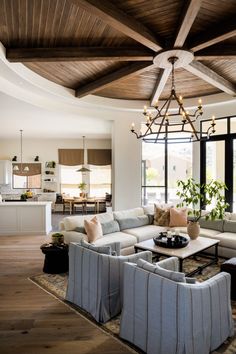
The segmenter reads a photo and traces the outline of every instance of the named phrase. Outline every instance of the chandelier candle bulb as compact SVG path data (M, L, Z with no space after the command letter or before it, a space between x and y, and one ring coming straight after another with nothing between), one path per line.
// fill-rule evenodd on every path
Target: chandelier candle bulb
M150 116L147 115L146 118L147 116L146 120L147 118L146 125L150 125Z
M135 125L134 121L131 125L131 131L134 131Z
M148 113L147 112L147 106L145 104L144 109L144 114Z

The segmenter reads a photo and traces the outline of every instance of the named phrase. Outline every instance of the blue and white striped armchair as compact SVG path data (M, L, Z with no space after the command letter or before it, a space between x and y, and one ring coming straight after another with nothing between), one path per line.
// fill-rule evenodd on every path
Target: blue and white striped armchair
M141 258L150 262L152 257L151 252L147 251L127 256L113 256L96 252L77 243L70 243L69 248L69 275L66 300L77 305L88 312L94 317L96 321L103 323L107 321L121 312L123 300L123 266L125 262L137 262L137 260ZM114 248L111 243L112 251ZM116 251L119 251L116 246Z
M210 279L201 283L192 284L179 281L179 282L171 280L135 265L127 263L124 266L124 300L121 318L120 337L134 344L148 354L207 354L221 345L228 337L233 335L233 324L230 299L230 278L229 274L221 272ZM178 259L173 257L157 263L161 267L169 270L178 271ZM149 268L154 267L149 264Z

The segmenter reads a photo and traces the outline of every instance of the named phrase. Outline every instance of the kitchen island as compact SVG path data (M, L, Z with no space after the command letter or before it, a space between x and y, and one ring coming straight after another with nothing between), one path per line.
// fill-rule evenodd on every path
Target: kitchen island
M30 201L22 202L18 202L4 202L0 203L0 235L45 235L49 233L52 229L51 222L51 202L36 202Z

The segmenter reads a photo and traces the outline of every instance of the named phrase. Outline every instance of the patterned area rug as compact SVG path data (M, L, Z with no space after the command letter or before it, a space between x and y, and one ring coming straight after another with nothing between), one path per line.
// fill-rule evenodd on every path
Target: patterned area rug
M73 306L69 303L65 301L65 296L67 284L68 276L67 272L60 274L42 274L31 277L30 280L35 283L50 294L54 295L57 298L64 302L78 312L90 320L97 325L101 327L109 333L114 336L118 337L119 331L120 321L120 317L118 316L105 324L99 324L86 312L75 305ZM233 315L235 327L235 333L234 337L229 339L222 344L216 351L212 352L212 354L223 354L221 353L230 354L236 354L236 301L232 301L232 305ZM216 274L220 271L219 265L212 265L203 270L202 274L196 275L196 279L201 282L210 278ZM190 272L200 265L204 264L207 260L202 257L197 257L197 259L187 259L184 264L184 272ZM135 352L140 353L144 353L136 348ZM220 258L219 264L225 260Z

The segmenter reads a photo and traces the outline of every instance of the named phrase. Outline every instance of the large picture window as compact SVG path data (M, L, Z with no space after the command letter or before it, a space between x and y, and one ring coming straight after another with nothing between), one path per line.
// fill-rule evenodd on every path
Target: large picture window
M90 169L91 171L89 175L90 183L90 196L101 197L105 197L105 193L111 194L111 165L103 166L98 166L90 165Z
M78 186L82 181L82 174L76 171L82 166L68 166L60 165L61 186L61 193L63 193L72 197L79 197L80 193L80 188L79 190Z
M147 206L147 204L168 202L175 203L179 201L176 195L177 188L176 183L178 179L185 180L192 176L192 143L174 143L168 144L167 142L164 144L147 143L143 142L142 145L142 204Z
M236 212L236 119L236 116L216 118L216 133L213 135L206 141L201 141L201 166L200 175L201 183L207 183L211 180L218 180L224 182L228 188L225 192L226 201L230 204L228 211ZM201 126L204 130L204 126L209 121L202 121Z
M77 187L83 180L87 185L87 191L91 197L105 197L106 192L107 193L111 194L111 165L105 166L98 166L88 165L91 172L87 173L83 173L76 171L82 166L68 166L60 165L61 185L61 192L69 196L74 197L79 197L81 190Z

